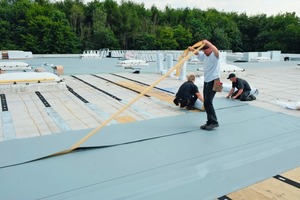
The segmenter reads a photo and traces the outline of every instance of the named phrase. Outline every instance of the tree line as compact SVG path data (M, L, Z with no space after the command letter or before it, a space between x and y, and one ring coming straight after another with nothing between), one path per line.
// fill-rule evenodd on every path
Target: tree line
M300 53L300 18L293 12L268 16L264 14L249 16L245 13L240 14L233 12L221 12L214 9L203 10L194 8L175 9L169 6L162 10L153 5L150 9L146 9L144 5L130 1L123 1L119 4L113 0L95 0L86 4L81 0L68 0L53 2L46 0L0 0L0 50L19 50L30 51L35 54L49 54L80 53L84 50L107 48L115 50L184 50L189 46L203 39L207 39L213 42L219 49L243 52L277 50L288 53Z

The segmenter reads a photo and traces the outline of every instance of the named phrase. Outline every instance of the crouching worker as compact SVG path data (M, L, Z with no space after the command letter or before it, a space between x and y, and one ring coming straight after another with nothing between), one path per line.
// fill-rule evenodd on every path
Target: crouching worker
M256 99L256 97L255 96L250 94L251 90L251 88L247 81L243 79L236 77L237 76L233 73L230 73L228 77L232 83L232 87L227 96L226 97L226 98L239 99L242 101L251 101ZM236 91L234 90L237 89Z
M187 76L187 81L181 85L177 93L176 94L176 98L172 101L178 106L180 103L180 107L186 107L187 110L195 110L194 105L197 99L198 99L203 102L203 98L199 91L197 86L194 84L195 80L195 75L193 74Z

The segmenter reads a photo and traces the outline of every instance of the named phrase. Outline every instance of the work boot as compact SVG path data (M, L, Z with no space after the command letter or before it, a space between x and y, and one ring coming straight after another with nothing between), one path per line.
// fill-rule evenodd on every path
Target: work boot
M256 97L254 95L250 95L250 97L252 100L256 100Z
M180 103L180 107L182 108L187 106L188 102L186 100L182 100Z
M189 106L186 107L187 110L195 110L195 108L194 107L189 105Z
M205 124L201 126L200 125L200 129L206 130L206 128L208 125L209 124Z
M173 102L177 107L179 104L179 103L176 97L173 101Z
M212 130L217 127L219 127L219 124L211 124L207 126L206 126L205 130Z

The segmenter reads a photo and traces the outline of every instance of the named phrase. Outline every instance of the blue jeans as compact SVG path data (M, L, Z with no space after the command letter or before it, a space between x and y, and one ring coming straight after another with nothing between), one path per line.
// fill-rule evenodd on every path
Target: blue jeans
M204 106L207 116L207 120L206 124L208 125L213 124L218 124L217 117L214 109L213 102L214 97L216 93L217 92L213 91L213 87L214 81L209 81L211 82L204 82L203 92L204 100Z

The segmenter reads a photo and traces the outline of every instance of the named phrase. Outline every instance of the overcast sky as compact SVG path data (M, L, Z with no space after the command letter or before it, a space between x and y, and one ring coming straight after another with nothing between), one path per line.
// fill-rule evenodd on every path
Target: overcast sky
M132 2L139 3L144 3L145 8L150 8L153 4L160 9L164 9L166 5L168 5L173 8L187 8L185 7L193 8L197 8L202 10L206 10L208 8L214 8L220 11L229 12L245 13L248 15L265 14L269 15L283 14L287 12L295 12L298 17L300 17L300 0L131 0ZM118 4L122 0L117 0Z

